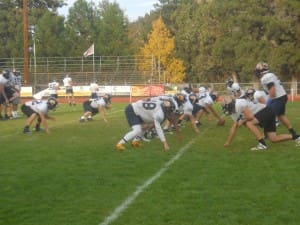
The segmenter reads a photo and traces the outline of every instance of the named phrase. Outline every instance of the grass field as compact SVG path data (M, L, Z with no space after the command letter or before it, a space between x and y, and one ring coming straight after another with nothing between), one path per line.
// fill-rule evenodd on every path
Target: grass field
M216 127L216 121L203 118L199 134L194 133L189 123L182 128L184 139L180 141L176 134L167 134L171 151L163 151L159 139L155 139L138 149L133 149L128 144L125 152L119 152L113 149L115 145L129 129L123 113L126 104L113 104L113 108L107 112L109 125L105 124L97 114L94 121L81 124L77 121L83 112L80 104L75 107L61 104L56 111L50 114L56 117L56 121L49 121L50 134L34 133L25 136L22 132L25 122L25 118L8 121L0 121L1 136L0 141L0 225L176 225L299 225L300 191L300 148L295 148L293 141L275 144L268 143L269 150L261 152L250 152L250 148L256 145L255 139L246 128L241 128L231 147L227 148L223 146L232 121L227 117L225 127ZM299 103L288 103L287 114L296 129L300 132ZM287 130L281 126L278 132L283 134Z

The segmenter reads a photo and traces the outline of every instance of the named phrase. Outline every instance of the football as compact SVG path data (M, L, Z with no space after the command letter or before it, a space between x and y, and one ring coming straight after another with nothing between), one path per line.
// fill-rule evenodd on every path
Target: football
M222 119L218 121L217 124L219 126L223 126L225 123L225 119Z

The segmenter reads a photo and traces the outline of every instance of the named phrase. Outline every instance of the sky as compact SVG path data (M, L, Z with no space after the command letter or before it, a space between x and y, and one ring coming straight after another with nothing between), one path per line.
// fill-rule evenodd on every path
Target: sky
M143 16L147 13L154 9L153 5L159 1L157 0L109 0L109 2L117 2L122 10L123 10L125 14L131 22L137 20L138 16ZM68 12L68 8L72 6L76 0L67 0L64 2L68 4L68 5L58 10L59 14L64 15L66 16ZM86 1L91 1L97 5L101 0L88 0Z

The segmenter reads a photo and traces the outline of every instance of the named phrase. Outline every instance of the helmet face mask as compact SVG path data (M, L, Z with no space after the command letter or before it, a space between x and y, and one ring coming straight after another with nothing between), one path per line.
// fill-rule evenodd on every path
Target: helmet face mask
M251 88L249 89L247 89L246 93L246 97L252 101L254 98L255 89Z

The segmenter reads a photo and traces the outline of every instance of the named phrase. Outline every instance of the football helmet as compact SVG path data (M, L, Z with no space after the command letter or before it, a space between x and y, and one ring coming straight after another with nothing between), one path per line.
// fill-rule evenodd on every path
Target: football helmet
M269 72L269 65L267 63L263 62L259 62L256 66L255 71L255 75L259 78L264 74L268 72Z
M58 104L57 100L53 97L50 97L47 101L48 109L52 110L55 109Z
M248 89L247 89L245 94L246 98L250 99L252 101L254 98L255 89L251 88L250 88Z
M183 89L186 93L190 94L192 92L191 88L187 87L184 87Z
M169 114L175 111L175 106L173 102L169 100L163 100L161 104L161 108L162 106L163 111L165 114Z
M181 93L178 93L174 95L174 98L177 103L179 106L183 104L186 100L185 95Z
M222 107L223 113L226 115L230 115L235 112L235 100L232 98L224 98L224 99L221 105Z
M192 105L196 104L198 100L198 98L196 94L190 94L188 98Z
M230 91L234 82L232 78L228 78L226 82L226 85L227 89L230 89Z
M231 90L234 96L236 96L238 92L242 91L241 90L240 85L237 83L233 83L231 87Z
M13 73L15 74L13 75L20 76L21 74L21 73L19 69L16 69Z
M213 92L209 92L211 93L209 94L213 101L216 101L218 98L218 93L215 91L211 91Z
M104 100L106 104L107 104L111 103L111 99L112 95L110 94L105 94L103 97Z
M9 79L10 73L11 72L7 69L4 69L2 72L3 77L6 77L4 78Z
M205 94L206 90L206 88L202 86L200 87L199 88L199 92L200 96L201 94Z

